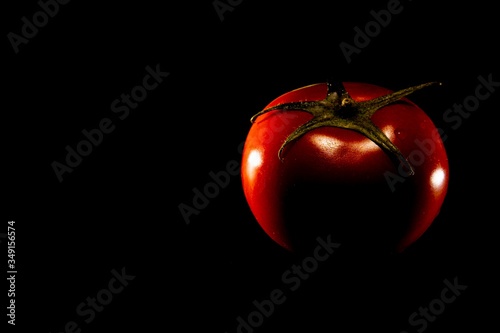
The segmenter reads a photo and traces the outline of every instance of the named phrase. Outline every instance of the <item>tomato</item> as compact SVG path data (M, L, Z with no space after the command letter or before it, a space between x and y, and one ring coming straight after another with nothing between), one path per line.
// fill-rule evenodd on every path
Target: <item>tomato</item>
M438 131L430 117L405 96L434 83L425 84L394 92L386 88L366 83L351 82L337 83L326 82L306 86L287 92L275 99L254 116L243 149L241 168L241 177L244 193L250 209L257 221L270 238L289 251L307 250L320 236L330 235L332 240L354 251L378 251L400 253L422 236L439 214L446 195L449 179L449 166L446 151Z

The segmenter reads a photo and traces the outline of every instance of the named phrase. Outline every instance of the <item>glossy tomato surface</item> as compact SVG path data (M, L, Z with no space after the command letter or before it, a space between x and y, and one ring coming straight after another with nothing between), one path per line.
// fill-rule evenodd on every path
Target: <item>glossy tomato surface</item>
M416 241L428 228L437 216L444 201L449 181L449 167L445 148L436 127L426 113L406 97L376 111L370 119L387 136L409 162L415 171L414 175L408 175L402 167L389 158L388 154L367 137L353 130L333 127L316 128L285 147L280 160L278 152L286 138L296 129L311 119L311 114L302 111L286 110L274 110L258 117L250 128L244 147L242 158L241 173L244 193L252 213L265 232L278 244L291 251L308 250L318 236L331 235L332 239L354 250L376 250L400 252ZM268 104L267 108L285 103L324 100L327 93L326 82L307 86L285 93ZM344 82L344 87L354 101L366 101L393 92L385 88L365 83Z

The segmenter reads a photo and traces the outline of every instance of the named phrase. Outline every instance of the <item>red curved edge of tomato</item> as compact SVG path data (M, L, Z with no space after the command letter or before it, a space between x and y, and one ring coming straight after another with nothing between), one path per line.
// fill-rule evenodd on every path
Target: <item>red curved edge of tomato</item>
M310 120L312 116L305 112L277 110L261 115L250 128L243 150L241 169L243 190L251 210L260 225L269 236L284 248L293 251L294 246L289 237L283 214L284 204L282 199L290 183L299 177L315 177L326 183L368 181L383 181L388 184L383 174L388 171L395 175L401 175L385 153L369 139L358 133L350 130L327 127L315 129L286 147L283 162L278 159L278 151L285 139L299 126ZM431 119L416 105L405 97L401 102L389 105L379 110L372 116L372 120L391 140L407 158L413 156L418 163L413 163L415 170L415 181L418 185L415 208L409 230L400 240L396 247L396 252L401 252L419 238L427 230L439 213L447 191L449 179L449 165L443 142ZM290 91L276 98L264 108L268 108L283 103L304 101L321 100L326 97L327 87L325 83L318 83ZM385 88L365 83L345 82L344 86L346 90L355 101L368 100L393 92ZM424 161L416 159L424 155Z

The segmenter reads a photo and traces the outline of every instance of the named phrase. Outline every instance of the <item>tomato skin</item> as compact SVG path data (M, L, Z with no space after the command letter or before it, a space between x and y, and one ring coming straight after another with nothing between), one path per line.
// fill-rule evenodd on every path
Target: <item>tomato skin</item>
M306 112L276 110L262 115L255 121L250 129L243 149L241 171L243 190L250 208L256 219L265 232L281 246L291 251L299 251L308 247L322 233L331 233L333 239L357 249L378 249L400 252L416 241L428 228L437 216L446 196L449 179L449 165L444 145L431 119L416 105L406 98L375 111L371 119L411 163L415 171L414 175L408 176L398 168L384 151L368 138L352 130L330 127L316 128L284 148L282 161L278 157L278 152L285 139L297 128L311 119L312 115ZM281 95L266 106L267 108L284 103L323 100L328 92L326 82L300 88ZM344 88L356 102L368 100L393 92L385 88L365 83L345 82ZM386 177L391 177L392 187Z

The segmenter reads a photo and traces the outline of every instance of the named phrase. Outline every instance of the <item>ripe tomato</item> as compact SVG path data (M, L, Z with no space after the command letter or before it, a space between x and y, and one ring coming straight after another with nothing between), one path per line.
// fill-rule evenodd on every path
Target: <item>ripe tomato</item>
M419 238L436 218L444 201L449 182L449 166L446 151L437 129L425 112L404 96L433 83L420 85L395 92L372 84L351 82L327 83L309 85L286 93L278 97L252 118L252 124L243 148L241 171L243 190L251 211L262 228L276 243L293 252L308 248L318 236L331 235L332 240L354 250L401 252Z

